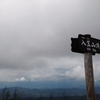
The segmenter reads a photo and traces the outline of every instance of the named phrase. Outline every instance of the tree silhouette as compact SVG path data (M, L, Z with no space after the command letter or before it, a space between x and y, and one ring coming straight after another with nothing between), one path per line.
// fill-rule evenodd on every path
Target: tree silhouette
M65 91L64 90L63 96L63 100L68 100L67 96L66 95Z
M6 98L7 87L5 86L1 93L0 92L0 96L1 100L5 100Z
M20 95L16 87L13 94L13 100L19 100L20 99Z
M51 92L50 99L51 100L53 100L53 96Z
M41 94L40 96L40 100L43 100L43 96Z
M19 100L20 99L20 95L16 87L12 95L11 94L7 88L8 87L4 87L4 88L0 94L0 100Z
M8 89L5 96L5 100L9 100L10 97L10 93Z

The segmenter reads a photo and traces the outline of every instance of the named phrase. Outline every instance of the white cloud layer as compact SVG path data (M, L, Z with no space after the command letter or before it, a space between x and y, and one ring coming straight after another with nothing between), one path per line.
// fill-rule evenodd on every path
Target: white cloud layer
M16 77L15 81L25 81L25 78L23 77L19 78L21 79L17 78Z

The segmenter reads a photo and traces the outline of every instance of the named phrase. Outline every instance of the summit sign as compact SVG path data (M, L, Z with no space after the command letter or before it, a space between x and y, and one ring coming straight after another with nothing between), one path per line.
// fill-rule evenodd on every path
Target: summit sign
M93 38L89 35L85 36L86 35L80 35L78 36L79 42L79 49L84 52L89 52L96 53L100 53L100 40Z
M98 39L93 38L89 35L83 35L79 34L78 37L79 38L71 38L72 40L72 51L74 52L83 53L90 52L94 55L96 53L100 53L100 40ZM74 42L74 43L73 44L73 42Z

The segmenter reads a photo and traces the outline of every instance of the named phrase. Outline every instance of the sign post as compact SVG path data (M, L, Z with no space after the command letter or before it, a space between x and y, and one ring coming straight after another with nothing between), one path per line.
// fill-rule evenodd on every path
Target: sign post
M95 95L94 82L93 68L92 59L92 53L84 53L84 58L85 72L86 86L86 93L87 97L86 95L87 99L88 100L95 100Z
M87 100L95 100L95 94L94 81L93 68L92 55L95 55L95 53L100 53L100 40L90 37L92 36L88 34L87 35L83 35L79 34L78 38L71 38L72 42L71 47L72 45L72 50L71 48L72 52L81 53L85 54L84 55L84 59L85 71L86 87L86 94Z

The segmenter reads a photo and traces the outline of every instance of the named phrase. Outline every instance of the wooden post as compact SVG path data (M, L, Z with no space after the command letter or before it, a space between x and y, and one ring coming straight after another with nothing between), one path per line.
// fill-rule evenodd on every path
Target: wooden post
M85 53L84 56L85 72L86 86L86 94L87 100L95 100L95 94L94 81L93 69L92 58L92 53Z

